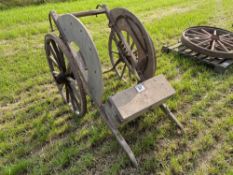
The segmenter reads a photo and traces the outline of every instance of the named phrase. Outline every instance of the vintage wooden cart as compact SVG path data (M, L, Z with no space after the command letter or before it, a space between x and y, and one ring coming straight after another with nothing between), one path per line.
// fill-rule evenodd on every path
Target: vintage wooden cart
M119 131L118 127L136 118L153 107L160 106L165 113L182 129L182 126L164 103L166 99L172 96L175 91L162 74L153 78L156 67L155 50L151 39L140 21L130 12L123 8L116 8L109 10L106 5L98 5L96 10L59 15L52 11L49 14L49 19L52 32L54 31L54 23L59 32L59 37L52 33L46 34L45 39L45 49L48 62L52 75L61 94L65 102L69 104L74 112L79 116L83 116L86 111L86 94L88 94L100 112L102 117L134 165L138 166L135 156L127 143ZM103 84L101 66L97 50L87 30L79 18L85 16L105 14L109 21L109 26L111 30L109 40L109 54L112 67L111 71L115 71L120 79L133 78L137 80L133 87L117 93L109 98L105 103L102 99L103 92ZM125 72L130 72L127 76Z

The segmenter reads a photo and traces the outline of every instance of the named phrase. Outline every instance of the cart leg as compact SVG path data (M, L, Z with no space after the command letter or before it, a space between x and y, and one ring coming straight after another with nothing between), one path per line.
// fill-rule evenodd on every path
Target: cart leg
M136 168L138 167L138 163L136 159L134 154L126 141L117 128L108 118L107 114L104 111L102 107L101 114L102 112L102 117L103 117L108 126L109 127L116 138L118 142L127 154L129 158L133 164Z
M166 104L161 104L160 107L168 116L172 121L174 121L181 130L183 133L184 131L183 126L182 125L177 119L174 115L170 110Z
M118 142L127 154L129 158L135 167L138 167L138 164L134 154L129 146L126 141L120 133L118 129L111 128L112 133L114 134Z

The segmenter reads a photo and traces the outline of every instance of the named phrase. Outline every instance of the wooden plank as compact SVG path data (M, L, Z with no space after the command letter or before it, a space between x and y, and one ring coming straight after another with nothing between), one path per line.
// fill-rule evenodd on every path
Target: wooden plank
M220 66L220 63L223 61L217 58L215 58L211 61L213 65L214 63L216 66Z
M233 65L233 59L222 58L218 58L210 57L209 56L198 53L193 52L189 49L183 45L179 42L174 45L168 46L163 46L163 50L169 50L165 53L173 52L172 53L187 57L199 62L201 62L206 65L212 67L217 72L222 73L231 66Z
M194 57L196 60L196 58L199 54L199 53L192 51L190 54L190 56Z
M182 43L179 43L169 46L166 45L162 47L162 52L169 53L171 51L178 50L178 48L181 44Z
M177 48L182 45L180 44L182 43L178 43L169 47L170 50Z
M168 98L175 94L175 91L163 75L159 75L143 82L140 84L134 87L130 88L118 93L113 96L109 98L110 102L117 110L119 115L118 116L122 124L123 123L127 122L137 117L148 110L149 108L157 106L161 104Z
M182 51L182 53L188 55L186 54L190 55L190 53L194 52L190 49L186 48L186 49Z
M227 60L223 60L225 61L220 64L220 65L225 68L233 64L233 59L229 59Z
M200 60L207 58L207 56L202 54L201 54L196 58Z
M181 53L183 53L184 50L186 50L186 47L182 45L181 44L178 48L178 52Z

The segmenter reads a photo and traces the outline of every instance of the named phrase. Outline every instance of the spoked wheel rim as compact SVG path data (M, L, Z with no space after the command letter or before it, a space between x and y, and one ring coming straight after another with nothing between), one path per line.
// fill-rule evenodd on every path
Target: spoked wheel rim
M189 28L183 32L181 40L182 44L196 52L210 56L214 57L227 58L233 58L233 33L229 31L222 29L213 27L203 26L196 26L198 27L193 27Z
M125 57L130 64L136 71L139 76L141 81L145 80L152 77L154 75L155 71L156 62L155 57L155 53L154 48L149 36L141 23L132 13L125 9L121 8L116 8L110 11L111 14L114 19L114 23L122 34L130 49L136 59L133 59L135 68L130 61L129 55L127 54L126 47L114 31L111 31L109 38L109 54L112 65L118 77L127 81L131 80L135 81L136 77L133 73L129 71L129 68L123 60L125 60L121 57Z
M72 110L76 115L81 116L85 114L86 110L86 99L82 84L80 79L74 78L74 75L71 69L71 66L68 58L66 53L67 53L66 47L63 43L61 39L52 34L47 34L45 38L45 48L47 59L49 66L50 70L58 88L59 92L61 95L65 103L69 104Z

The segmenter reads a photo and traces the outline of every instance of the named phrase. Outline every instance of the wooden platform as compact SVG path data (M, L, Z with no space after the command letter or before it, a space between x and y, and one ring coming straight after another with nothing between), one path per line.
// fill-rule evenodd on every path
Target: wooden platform
M178 54L202 63L208 66L213 68L214 70L215 71L219 73L223 73L229 68L233 65L233 59L224 58L220 58L212 57L195 52L186 47L179 42L178 43L173 45L163 46L162 51L162 52L167 53L173 53Z
M118 93L113 96L109 98L109 102L111 103L112 111L115 111L116 115L114 116L117 117L121 124L129 121L139 116L148 110L153 107L158 106L161 104L175 93L175 91L163 75L160 75L147 80L140 84L134 87L130 88Z

